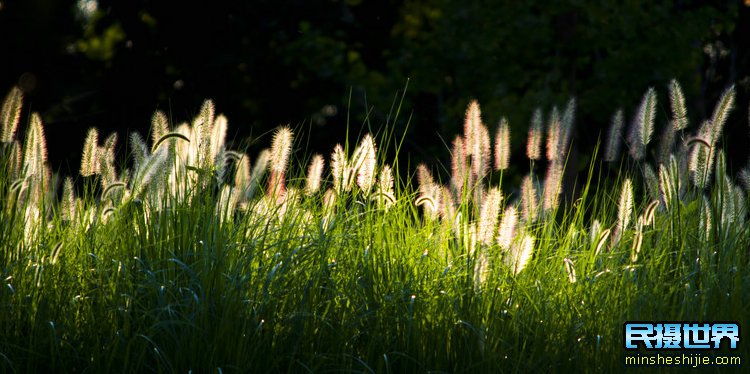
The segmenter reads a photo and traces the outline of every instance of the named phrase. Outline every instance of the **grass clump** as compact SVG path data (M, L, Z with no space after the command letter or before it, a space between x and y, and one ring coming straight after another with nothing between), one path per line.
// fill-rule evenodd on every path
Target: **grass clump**
M492 142L476 101L467 110L464 132L452 142L450 179L444 185L425 164L416 169L417 184L405 179L378 154L377 143L388 145L393 140L365 135L352 152L338 144L327 161L316 154L307 166L299 161L291 128L277 129L270 148L254 156L226 149L227 119L207 100L193 121L172 128L163 113L154 114L149 146L139 134L129 134L132 169L115 165L117 135L109 135L100 147L97 129L88 130L79 179L65 178L58 198L58 179L47 164L42 117L31 115L22 148L15 136L21 103L20 93L12 89L4 106L0 188L0 371L193 372L357 371L362 372L462 371L621 370L623 322L631 320L731 320L747 327L750 283L747 191L737 186L718 147L721 128L733 104L734 91L729 89L695 141L673 141L689 127L679 84L669 86L673 115L651 166L647 147L656 122L656 92L650 88L642 102L628 140L634 163L622 163L615 183L607 184L595 160L574 204L560 205L563 173L573 127L576 102L571 100L562 113L554 107L547 119L546 161L542 156L543 111L533 113L526 150L532 166L518 190L504 191L499 187L510 161L509 125L502 118L495 141L495 169L490 169ZM618 160L624 120L621 109L614 117L604 157L612 169ZM534 172L534 163L546 163L548 168L541 182Z

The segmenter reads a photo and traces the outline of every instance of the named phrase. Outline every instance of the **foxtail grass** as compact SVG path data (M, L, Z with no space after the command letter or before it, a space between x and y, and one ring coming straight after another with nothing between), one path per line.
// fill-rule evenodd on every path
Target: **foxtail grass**
M268 142L269 147L254 155L226 148L227 119L207 100L192 120L171 127L165 114L154 114L151 137L130 134L126 153L111 134L101 145L96 128L88 131L79 178L57 176L49 169L41 115L29 115L22 143L13 130L0 149L0 372L288 372L309 371L380 372L621 371L623 322L653 319L683 321L734 321L747 326L750 263L747 194L727 161L718 135L733 105L727 92L696 140L675 143L666 156L638 158L636 163L622 162L620 175L597 175L598 156L593 152L590 170L570 204L559 204L566 155L573 135L576 101L570 100L562 114L554 108L547 120L547 172L542 184L521 162L495 176L488 172L493 149L476 101L469 105L463 131L452 143L450 175L446 178L435 165L420 164L414 171L401 169L380 153L394 139L364 135L352 152L338 144L326 158L297 153L291 129L282 127ZM678 131L696 131L675 123L682 115L674 106L670 123ZM646 124L655 97L647 92L645 118L632 123ZM697 148L708 152L696 163L686 162ZM697 185L694 170L714 177ZM535 113L528 134L541 132ZM507 170L517 169L526 174L519 183ZM614 162L617 154L606 150L604 160ZM128 154L133 162L121 163L117 156ZM648 130L636 130L640 144ZM747 347L741 344L737 354L747 355Z

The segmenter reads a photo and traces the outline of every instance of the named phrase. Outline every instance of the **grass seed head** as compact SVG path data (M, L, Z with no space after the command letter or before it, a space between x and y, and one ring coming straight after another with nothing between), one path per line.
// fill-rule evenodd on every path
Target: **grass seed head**
M338 193L350 190L350 166L343 148L339 143L334 148L331 158L331 165L333 180L333 184L334 190Z
M562 116L560 131L560 137L558 147L558 153L559 151L558 159L563 160L566 156L569 148L575 120L576 104L576 98L571 98L568 102Z
M85 141L81 161L80 175L85 176L90 176L100 173L100 167L98 153L98 131L95 127L91 127L88 131Z
M557 107L553 107L548 123L547 130L546 153L548 161L553 161L557 160L560 153L559 147L561 138L561 121L559 111Z
M675 196L677 192L674 185L673 181L674 177L669 173L668 168L661 164L659 167L658 175L659 181L659 198L663 207L667 210L669 210Z
M396 202L394 190L394 183L391 166L385 164L382 169L378 178L377 190L375 198L379 204L388 207Z
M481 111L477 100L472 100L469 105L466 112L464 126L464 135L466 143L463 145L467 147L467 155L474 154L471 150L472 147L479 142L477 138L478 136L478 128L482 125L481 118Z
M308 170L306 181L306 188L305 190L307 194L313 194L319 191L321 183L322 174L324 169L324 164L325 162L323 156L316 153L312 158Z
M293 138L293 134L289 127L284 126L279 128L278 128L274 135L272 143L271 151L270 168L271 170L282 174L286 172L292 147Z
M504 170L508 168L510 163L510 127L507 118L503 117L499 124L495 141L495 170Z
M556 209L559 205L559 198L562 188L563 165L559 162L551 162L548 166L544 184L543 203L543 210L546 212L550 212Z
M243 191L249 187L250 179L250 158L247 154L243 154L237 162L235 170L234 184L235 188L239 191Z
M467 161L467 155L465 150L464 139L457 135L453 142L451 154L451 182L455 190L460 198L465 187L470 185Z
M9 158L8 171L10 176L15 179L19 177L22 171L22 148L17 139L11 143L9 154Z
M157 111L152 115L151 126L152 150L154 150L159 139L170 131L167 116L161 111Z
M494 234L496 230L498 218L500 211L500 206L502 199L502 191L498 188L492 188L487 191L480 212L480 216L478 228L478 238L481 243L485 245L490 245L494 239Z
M225 148L226 136L227 132L228 124L227 118L223 115L218 115L215 120L212 128L211 139L210 144L211 146L210 159L215 160Z
M526 268L533 255L534 244L535 240L534 237L529 234L523 233L519 241L517 240L510 254L510 266L516 276L517 275Z
M371 135L367 134L362 140L357 150L355 150L355 156L353 157L354 165L357 171L357 178L356 182L358 186L365 194L369 194L375 182L376 154L376 149L374 141Z
M732 85L724 91L719 101L716 105L711 120L710 137L712 145L716 143L720 138L727 119L734 105L735 95L735 86Z
M211 157L212 147L211 143L213 132L213 127L215 120L215 107L213 101L209 100L205 100L201 108L199 115L194 122L193 129L197 132L198 142L196 142L198 158L198 163L202 169L207 170L213 166L213 158Z
M0 113L0 138L0 142L5 143L10 143L14 141L20 118L23 101L23 92L15 85L8 93L5 98Z
M66 177L63 186L63 190L61 206L61 215L62 219L68 221L72 221L75 214L75 198L72 179L70 177Z
M502 249L509 250L516 233L516 228L518 221L518 212L516 206L510 206L505 209L499 226L497 239L497 243Z
M691 179L696 187L702 190L706 188L710 182L712 176L713 166L715 155L713 148L709 141L703 140L710 137L710 125L706 121L701 130L701 135L695 138L693 138L694 142L688 142L688 144L692 144L689 157L689 163L688 167Z
M536 218L536 212L538 204L537 201L537 194L533 180L533 174L531 173L523 178L521 185L521 198L522 216L526 222L533 222Z
M543 134L543 121L541 109L537 108L533 114L528 132L526 152L527 156L530 160L539 160L541 157L541 146Z
M628 229L633 211L633 192L631 179L627 178L623 183L619 199L618 208L618 216L615 242L619 241L624 231Z
M607 137L604 160L608 162L615 162L619 157L621 145L622 132L624 125L624 115L622 109L618 109L615 113L612 118Z
M47 154L46 139L44 133L41 117L36 113L32 113L28 130L27 128L24 146L24 166L27 176L34 176L40 179L44 179L45 165L47 158Z
M699 233L700 237L705 244L709 244L711 241L712 224L713 220L712 207L710 201L704 194L702 197L702 208L700 213L699 226Z
M149 156L149 151L147 146L145 142L138 132L134 132L129 135L130 143L131 153L134 160L134 168L138 170L142 164L143 166L144 160Z
M644 95L637 111L635 120L631 127L629 135L630 156L637 161L642 160L646 154L646 148L651 139L653 133L656 110L656 92L652 86Z
M476 140L478 140L478 144L474 148L474 154L472 154L472 170L476 179L478 180L484 177L489 172L491 155L491 143L489 131L485 125L481 125L478 129Z
M677 80L673 79L670 83L669 87L670 103L672 114L671 128L675 131L679 131L685 129L688 124L687 112L685 103L685 99L680 85Z

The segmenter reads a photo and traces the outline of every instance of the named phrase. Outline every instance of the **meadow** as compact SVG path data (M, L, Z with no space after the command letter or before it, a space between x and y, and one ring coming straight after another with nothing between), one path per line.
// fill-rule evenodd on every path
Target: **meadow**
M452 140L450 165L420 165L413 171L386 159L384 149L397 153L402 141L386 123L381 133L364 135L356 144L338 144L329 155L306 155L296 151L300 142L289 127L277 128L269 148L255 155L226 148L228 120L207 100L191 122L171 124L164 113L156 112L147 138L133 132L124 140L89 129L78 176L60 176L50 170L42 119L34 112L22 120L23 94L15 87L6 96L0 117L0 372L388 372L435 372L624 371L623 324L627 321L736 321L743 332L750 328L750 234L747 223L750 169L729 170L720 139L728 115L737 115L734 87L727 88L709 119L691 124L679 84L672 80L659 107L656 89L649 89L629 120L618 110L594 155L589 169L573 200L564 202L562 181L575 122L576 101L530 114L525 159L510 159L510 124L503 118L490 131L476 101L467 108L463 133ZM510 164L528 166L520 185L504 191L500 186ZM741 340L738 352L720 351L748 358L748 345ZM447 181L437 177L439 169L450 171Z

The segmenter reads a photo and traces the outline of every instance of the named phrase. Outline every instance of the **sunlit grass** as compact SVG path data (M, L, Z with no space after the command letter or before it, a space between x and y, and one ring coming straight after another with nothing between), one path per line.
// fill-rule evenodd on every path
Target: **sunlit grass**
M41 120L32 114L23 143L15 138L20 109L20 91L11 91L3 109L0 180L0 372L80 371L101 372L224 372L329 371L386 372L566 371L578 368L619 372L623 367L623 322L631 320L737 321L744 330L750 314L750 237L747 226L747 192L736 185L716 142L733 102L725 95L712 118L690 141L674 142L687 125L679 85L670 84L673 114L669 124L675 133L648 168L647 148L654 126L655 92L649 90L636 116L628 146L637 160L618 159L624 120L618 111L605 150L608 165L599 161L597 148L580 193L570 205L560 205L561 182L576 106L572 99L562 113L554 107L543 130L541 110L533 115L528 156L548 171L530 170L518 192L504 191L490 181L501 179L509 162L528 162L508 159L508 124L504 119L493 133L484 124L476 101L467 110L465 133L454 140L450 180L442 183L422 164L407 181L378 152L379 147L399 148L392 136L364 136L356 147L337 146L330 157L315 157L302 166L291 128L278 129L270 148L255 156L224 148L227 122L208 101L193 121L170 128L163 114L154 114L150 146L138 135L130 135L131 170L115 164L116 136L99 145L96 129L88 133L80 176L64 182L49 172ZM494 148L496 170L491 170L491 133L501 134ZM542 133L547 133L545 161L541 152Z

